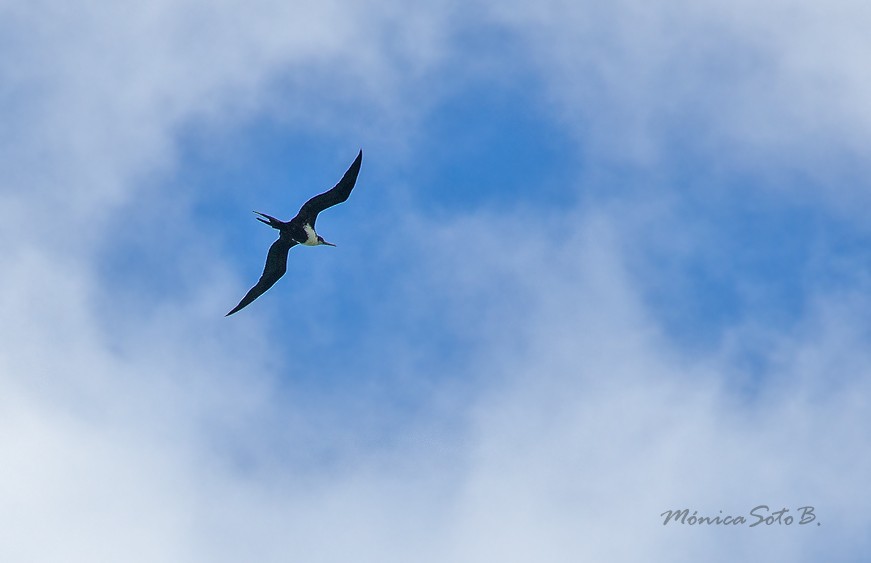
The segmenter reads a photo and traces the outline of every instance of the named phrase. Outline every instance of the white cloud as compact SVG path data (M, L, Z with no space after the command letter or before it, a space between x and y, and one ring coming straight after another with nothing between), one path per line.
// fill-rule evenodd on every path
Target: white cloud
M463 272L463 294L451 296L463 304L492 293L494 281L506 292L483 307L468 307L466 321L485 334L474 371L486 382L461 430L427 432L425 421L412 420L394 445L372 451L340 450L339 461L320 469L272 447L305 448L336 436L329 426L316 437L302 435L311 421L280 410L303 412L293 399L270 399L269 382L230 358L244 347L227 342L232 352L190 345L189 337L203 321L172 318L172 334L151 333L112 355L103 343L79 336L71 348L90 357L57 356L56 360L91 366L91 372L56 367L34 382L39 370L23 366L4 385L4 440L15 454L4 462L6 529L5 557L70 561L103 558L230 561L249 556L265 561L408 560L477 561L487 559L562 561L603 557L625 561L708 557L711 561L783 554L814 561L822 550L861 549L867 523L861 513L868 500L862 487L871 459L862 447L868 440L867 377L871 362L863 347L869 327L853 314L869 309L863 299L823 301L809 320L771 352L777 364L750 402L730 382L734 368L722 361L687 362L663 339L639 302L622 266L618 223L606 215L575 217L580 227L573 238L555 249L539 238L518 245L509 237L513 221L492 219L448 229L433 244L431 291L443 286L437 272ZM763 502L778 507L814 505L824 527L782 530L677 529L661 526L660 512L676 507L742 513ZM465 255L449 251L453 239L470 233L480 242ZM23 341L43 345L47 336L36 332Z
M752 172L753 177L791 197L803 197L811 179L811 198L848 212L867 201L867 190L842 170L864 170L862 156L871 134L871 81L864 62L871 40L865 32L871 17L865 4L848 0L827 4L798 0L768 2L674 1L652 3L635 0L601 3L553 1L534 3L502 3L490 5L493 20L516 31L530 46L529 57L541 72L561 115L593 157L660 169L665 164L678 170L698 166L703 159L709 180L702 189L710 190L722 172L738 169Z
M255 5L230 1L218 3L192 0L181 2L151 2L145 5L45 2L8 6L4 17L3 98L8 113L1 141L5 151L1 163L8 189L40 197L40 213L52 214L62 227L75 227L77 234L100 217L93 210L98 204L104 214L128 196L141 181L172 164L178 130L194 120L206 120L211 127L230 126L265 107L296 124L336 123L336 118L313 111L314 100L323 100L326 106L360 105L372 119L372 108L387 112L402 94L405 74L421 76L442 57L438 25L426 26L428 15L437 20L445 18L438 4L425 11L409 12L392 3L354 4L339 2L261 2Z

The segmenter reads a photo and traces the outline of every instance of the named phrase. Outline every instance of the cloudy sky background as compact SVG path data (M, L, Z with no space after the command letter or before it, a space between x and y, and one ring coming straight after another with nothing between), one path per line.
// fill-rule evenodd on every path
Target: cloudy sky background
M141 3L0 2L0 247L4 259L0 282L0 559L7 561L329 562L348 561L598 561L865 560L869 552L871 444L871 244L868 148L871 144L871 8L859 1L771 1L457 2L233 1L167 0ZM289 219L305 199L336 182L361 146L365 161L350 202L322 216L318 230L338 248L293 249L286 278L243 312L222 317L258 278L273 232L252 220L251 209ZM745 516L760 503L775 509L814 505L817 521L807 526L662 526L661 512L676 508Z

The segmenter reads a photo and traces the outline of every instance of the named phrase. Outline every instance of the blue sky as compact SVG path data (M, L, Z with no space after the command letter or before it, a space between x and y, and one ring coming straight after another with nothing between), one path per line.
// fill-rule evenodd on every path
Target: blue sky
M111 3L13 3L0 7L0 186L3 316L0 355L0 504L0 559L12 561L586 561L864 560L867 556L871 349L871 235L865 218L871 199L866 152L871 136L867 66L869 12L858 1L690 2L435 2L413 8L398 2L209 2L177 0L124 8ZM338 248L293 248L286 277L239 314L223 317L259 276L274 233L253 219L252 209L288 220L305 200L335 183L362 147L365 160L351 200L321 215L318 231ZM666 509L744 515L762 503L776 509L813 505L820 525L742 527L661 525Z

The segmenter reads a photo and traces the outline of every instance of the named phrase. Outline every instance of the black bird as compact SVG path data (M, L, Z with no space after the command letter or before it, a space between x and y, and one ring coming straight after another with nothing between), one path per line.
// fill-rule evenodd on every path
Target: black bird
M264 270L257 284L249 290L236 307L229 311L226 316L232 315L248 305L274 285L285 274L289 249L298 244L313 246L322 245L337 246L324 240L315 230L315 223L319 213L331 207L347 200L354 186L360 169L362 158L362 150L340 180L332 189L313 197L304 204L296 216L287 223L265 214L255 211L258 220L278 230L280 238L271 245L268 253Z

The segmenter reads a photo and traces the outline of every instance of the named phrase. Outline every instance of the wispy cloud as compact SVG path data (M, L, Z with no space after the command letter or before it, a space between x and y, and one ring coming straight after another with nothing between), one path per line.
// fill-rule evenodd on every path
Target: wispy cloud
M849 210L867 194L849 175L859 169L869 130L868 94L869 82L863 61L869 45L863 30L871 15L860 3L847 1L825 6L805 1L779 1L759 5L747 2L686 2L678 0L655 4L626 0L604 6L558 1L531 4L492 4L490 13L493 20L514 30L530 46L525 55L543 70L542 76L559 108L558 113L576 130L586 150L600 158L661 169L664 164L681 170L699 159L708 162L709 176L744 170L790 197L808 195L840 210Z

